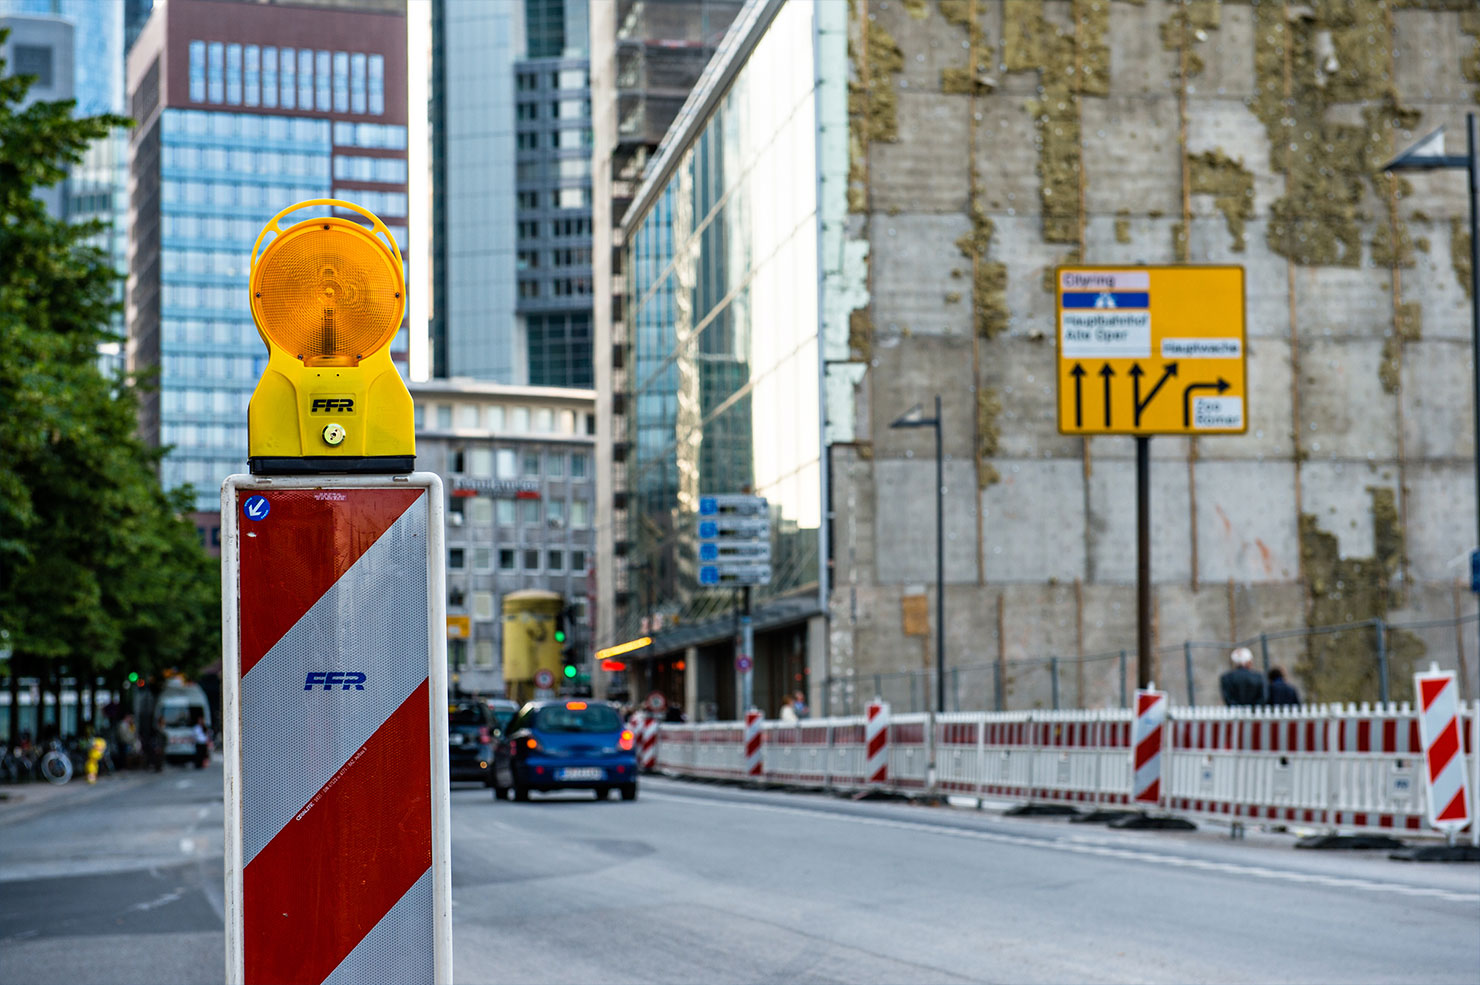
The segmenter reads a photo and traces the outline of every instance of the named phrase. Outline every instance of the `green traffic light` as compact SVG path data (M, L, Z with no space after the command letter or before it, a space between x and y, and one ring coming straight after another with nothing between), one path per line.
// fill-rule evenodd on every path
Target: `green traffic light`
M130 683L137 683L139 679L139 674L136 672L130 672L128 675L128 679Z
M573 665L566 665L563 671L565 677L570 678L574 678L577 673L577 668Z
M564 643L566 640L566 634L564 630L556 629L554 636L555 641L559 643Z

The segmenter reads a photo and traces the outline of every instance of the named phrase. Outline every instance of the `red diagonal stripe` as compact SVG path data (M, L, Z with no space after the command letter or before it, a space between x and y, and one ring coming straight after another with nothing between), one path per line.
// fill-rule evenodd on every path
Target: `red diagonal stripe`
M245 977L252 983L321 983L432 864L428 688L424 681L365 744L362 755L325 788L309 811L291 822L248 864L243 875Z
M1424 678L1419 680L1422 710L1427 711L1439 694L1450 681L1448 676L1436 678Z
M1451 719L1427 751L1427 759L1430 783L1436 778L1458 752L1458 733L1455 720Z
M243 504L250 495L265 495L270 507L267 517L259 522L239 517L241 595L255 604L241 606L241 673L248 672L423 493L421 489L348 489L344 490L286 490L248 493L239 498ZM318 498L328 494L348 497L341 500Z
M1464 821L1468 816L1467 806L1465 800L1465 790L1462 786L1449 803L1436 817L1436 821Z
M1157 802L1160 798L1160 781L1158 779L1151 782L1146 789L1132 799L1137 802Z
M1138 769L1161 751L1162 739L1161 729L1159 727L1138 744L1135 750L1134 768Z
M874 735L868 742L867 747L867 756L870 758L880 753L884 749L886 742L885 736L881 733Z
M1143 716L1162 696L1158 693L1149 693L1144 692L1136 694L1137 706L1136 712L1137 717Z

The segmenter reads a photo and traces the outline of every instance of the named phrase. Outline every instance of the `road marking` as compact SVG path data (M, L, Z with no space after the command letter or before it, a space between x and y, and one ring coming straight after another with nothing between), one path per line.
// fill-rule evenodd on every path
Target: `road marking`
M183 779L176 781L175 786L176 789L185 789L191 785L191 781L188 779Z
M183 894L179 890L174 892L167 893L152 901L136 904L129 909L132 911L148 911L168 904L181 899Z
M1043 839L993 832L768 804L754 804L731 800L718 801L707 798L680 794L648 792L643 795L649 799L682 801L713 805L734 806L749 810L812 817L821 817L905 831L929 833L1023 847L1046 849L1277 881L1432 898L1461 903L1480 904L1480 893L1466 893L1370 880L1290 871L1249 864L1224 862L1182 857L1147 850L1123 848L1056 837Z
M193 839L189 838L182 838L179 843L180 851L184 854L193 854L195 849L195 843Z

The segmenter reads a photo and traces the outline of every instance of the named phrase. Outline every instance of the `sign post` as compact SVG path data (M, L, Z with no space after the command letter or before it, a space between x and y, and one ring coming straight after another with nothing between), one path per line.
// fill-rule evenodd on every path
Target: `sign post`
M754 637L751 616L751 587L757 585L768 585L771 579L771 553L768 505L765 498L746 494L701 496L698 521L699 582L701 586L741 586L740 631L735 663L741 682L741 709L750 710L753 694Z
M1138 686L1145 689L1151 680L1150 479L1149 439L1155 434L1198 436L1245 433L1248 423L1243 267L1231 266L1079 266L1056 268L1058 336L1058 425L1062 434L1134 436L1137 442Z
M443 983L452 981L445 640L464 628L445 616L443 485L436 474L415 471L411 400L386 351L405 310L399 253L381 220L349 203L315 199L274 215L253 248L252 312L271 356L249 409L249 475L232 475L222 486L223 667L225 762L226 981L233 983L380 981ZM311 206L357 213L368 225L335 216L282 224L287 213Z

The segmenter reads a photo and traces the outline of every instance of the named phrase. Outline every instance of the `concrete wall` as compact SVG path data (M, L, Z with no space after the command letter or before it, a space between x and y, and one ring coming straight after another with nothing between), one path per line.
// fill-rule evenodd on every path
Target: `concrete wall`
M1464 152L1464 115L1480 98L1480 16L1470 2L1310 4L1079 0L856 0L850 20L850 234L870 258L869 303L854 314L851 358L866 367L853 399L853 442L831 448L835 573L828 668L833 675L919 669L934 639L904 635L901 597L934 591L933 437L928 429L889 430L888 423L915 403L943 396L948 665L986 668L1002 660L1010 708L1049 702L1039 659L1135 649L1135 444L1127 437L1063 437L1056 430L1054 297L1044 273L1058 263L1239 263L1246 268L1250 430L1246 435L1152 441L1153 567L1161 681L1185 682L1181 641L1239 639L1268 630L1369 619L1447 619L1476 610L1457 560L1475 545L1475 492L1463 172L1380 174L1381 163L1436 126L1447 125L1450 152ZM1369 634L1280 644L1272 655L1317 700L1373 698ZM1449 626L1399 637L1391 670L1395 693L1407 698L1409 663L1468 661L1466 690L1475 690L1475 629ZM1060 674L1061 702L1094 705L1119 700L1118 668L1108 659ZM1211 697L1226 654L1214 646L1192 653L1200 700ZM990 706L990 673L971 670L970 706Z

